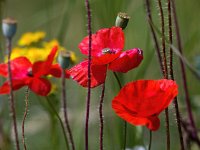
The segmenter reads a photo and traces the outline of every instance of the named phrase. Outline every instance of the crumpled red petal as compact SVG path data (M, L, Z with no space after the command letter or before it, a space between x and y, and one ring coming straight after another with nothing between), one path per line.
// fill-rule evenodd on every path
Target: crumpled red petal
M12 75L12 79L18 79L26 77L29 70L32 66L31 62L25 57L19 57L17 58L16 58L12 60L11 60L10 64L11 62L11 69ZM4 63L0 64L0 75L6 77L7 77L8 73L8 67L7 63Z
M129 71L134 68L135 68L140 64L143 59L143 54L142 50L141 50L138 48L133 48L135 49L128 50L120 54L120 56L109 64L108 69L109 69L115 72L120 72L125 73Z
M51 87L51 83L47 80L43 78L36 78L32 77L34 78L30 79L28 85L30 89L34 92L39 95L44 96L48 95L49 91L50 93Z
M70 76L71 76L73 80L77 81L81 86L86 87L88 86L88 60L84 61L75 66L69 70ZM106 65L91 65L91 88L93 88L105 82L107 67Z
M53 62L55 56L57 52L58 48L56 45L51 51L51 52L48 56L46 60L47 61L39 61L34 63L32 67L32 72L35 77L39 77L43 75L47 75L49 71L51 68L51 66Z
M26 79L24 78L25 79L20 79L12 80L13 90L17 90L24 86L26 86ZM9 94L10 92L10 87L8 83L8 81L4 82L2 86L0 88L0 94Z
M62 69L61 68L59 64L54 64L53 66L52 64L50 71L47 73L55 77L60 78L61 76ZM67 70L65 70L65 75L66 73L65 78L69 78L70 76L69 71Z
M178 92L178 88L176 83L172 80L169 80L164 79L160 80L140 80L126 84L120 91L118 95L114 98L112 102L112 106L115 111L119 116L132 124L139 125L146 125L149 129L153 130L157 130L158 129L160 124L157 117L164 109L168 107L172 100L177 96Z
M119 27L114 27L110 28L106 28L98 30L99 31L92 35L92 46L91 55L94 57L100 57L104 55L102 52L103 49L105 48L109 48L112 52L117 53L121 51L123 49L124 45L124 34L121 28ZM89 40L89 36L85 37L79 45L80 50L83 54L88 55L89 47L88 49Z
M148 117L150 118L144 117L138 117L135 115L129 110L120 103L117 101L112 101L112 107L115 111L117 115L129 123L136 126L147 126L147 128L153 131L157 130L160 126L160 121L158 117Z

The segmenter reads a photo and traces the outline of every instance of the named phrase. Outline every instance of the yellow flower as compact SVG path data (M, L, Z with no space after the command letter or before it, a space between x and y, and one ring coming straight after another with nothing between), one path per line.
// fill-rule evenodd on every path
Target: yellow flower
M70 53L70 60L72 64L78 63L76 62L78 61L77 57L73 51L69 51Z
M18 45L21 46L28 46L32 44L33 43L35 43L43 39L45 39L43 38L47 35L43 32L40 31L36 32L28 32L22 35L21 39L18 41Z
M57 84L52 84L51 86L51 90L48 95L55 94L56 94L57 91L58 93L58 88Z

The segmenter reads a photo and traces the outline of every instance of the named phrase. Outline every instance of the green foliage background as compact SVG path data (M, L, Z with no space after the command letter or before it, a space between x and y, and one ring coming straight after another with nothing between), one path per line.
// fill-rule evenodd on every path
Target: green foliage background
M60 43L68 49L75 51L81 62L85 57L80 52L78 48L79 42L87 35L86 16L84 1L76 0L0 0L0 6L1 18L12 16L18 20L18 30L12 45L16 45L17 41L22 34L29 31L45 31L47 34L47 39L58 39ZM126 12L132 17L125 32L126 41L124 49L130 49L136 47L143 49L144 55L144 59L140 67L125 74L118 74L123 84L138 79L157 79L162 78L151 34L146 18L146 13L144 1L140 0L91 0L92 16L92 31L95 32L99 29L113 26L118 12ZM62 134L59 123L49 108L45 98L38 97L31 92L29 112L25 127L26 135L26 141L29 150L63 150L65 147ZM200 0L176 0L177 13L180 26L181 36L183 47L185 57L195 66L196 55L200 55L200 27L200 15L199 11L200 5ZM122 136L123 122L113 112L111 108L111 100L118 92L119 88L111 72L109 72L106 81L106 90L104 108L104 122L105 126L104 135L104 147L108 150L119 150L122 145ZM77 150L84 150L84 136L85 102L87 90L79 86L73 81L67 79L67 93L69 116ZM7 96L0 96L0 140L0 147L4 150L10 150L14 149L10 141L11 129ZM99 130L98 107L101 91L101 87L92 90L91 109L89 138L91 150L98 150L99 140ZM187 69L189 91L191 95L194 115L199 126L200 120L200 95L199 91L200 87L199 82ZM137 145L148 145L148 129L140 127L135 127L128 125L128 147L131 148ZM153 139L152 150L159 150L165 148L165 141L164 116L162 113L161 118L162 122L159 131L153 133ZM184 95L182 86L179 62L176 57L174 58L175 64L175 76L179 85L179 101L183 118L188 118L185 109ZM24 101L25 87L22 90L15 92L16 99L18 126L21 140L21 125L24 108ZM179 148L177 130L172 105L170 109L171 149L175 150ZM153 12L153 19L158 29L160 29L159 15L156 0L154 0L151 7ZM58 109L60 105L60 94L59 90L51 99ZM0 43L1 63L5 52L5 42L1 35ZM166 17L167 7L166 0L163 0L163 6ZM56 82L60 85L60 80L56 78ZM194 145L193 150L197 149ZM0 79L1 83L4 79Z

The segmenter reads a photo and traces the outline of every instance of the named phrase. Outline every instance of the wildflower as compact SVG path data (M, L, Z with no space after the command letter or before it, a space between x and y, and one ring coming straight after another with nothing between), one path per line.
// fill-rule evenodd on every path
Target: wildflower
M43 32L37 31L39 32L32 33L34 32L28 32L24 34L18 42L19 45L22 46L29 46L34 43L36 43L42 40L42 38L43 40L46 34Z
M13 90L16 90L24 86L28 86L31 90L40 95L45 96L49 93L51 89L51 85L49 81L42 77L50 74L56 77L60 77L61 75L61 69L59 65L57 64L52 64L57 51L57 47L54 47L49 55L45 61L40 61L36 62L33 64L25 57L20 57L16 58L11 61L11 67L12 81L13 85L12 86ZM4 77L8 77L7 67L7 63L2 63L4 64L0 64L0 75ZM10 90L10 89L9 85L7 80L0 88L0 94L8 94ZM66 77L69 77L67 73L67 70L66 73Z
M177 84L172 80L162 79L160 80L140 80L128 83L121 89L117 96L113 99L112 103L112 107L118 116L133 125L140 125L145 126L151 130L154 131L158 129L160 125L160 121L158 117L158 116L164 109L168 107L172 100L176 97L178 93L178 89Z
M91 69L91 87L95 87L105 82L105 80L107 69L117 72L121 72L125 73L139 65L143 58L142 52L143 51L138 48L131 49L124 52L121 52L124 46L124 34L121 28L119 27L114 27L110 28L100 29L97 33L92 35L92 47L91 54L92 58ZM71 77L81 85L84 87L87 87L88 77L87 79L88 65L88 60L86 60L75 66L69 70ZM87 35L79 45L80 50L83 54L88 55L88 47L89 39Z

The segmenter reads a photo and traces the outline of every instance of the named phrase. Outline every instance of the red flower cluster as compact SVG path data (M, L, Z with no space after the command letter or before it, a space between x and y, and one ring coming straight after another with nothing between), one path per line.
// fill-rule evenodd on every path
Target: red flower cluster
M19 89L24 86L28 86L31 90L40 95L45 96L50 92L51 86L50 82L42 76L52 75L56 77L60 77L61 75L61 69L59 65L57 64L53 64L53 61L57 51L57 47L54 47L48 57L46 61L42 61L36 62L33 64L25 57L19 57L12 60L11 61L11 66L12 82L13 86L12 89L15 90ZM2 63L4 64L0 64L0 75L7 78L8 74L7 63ZM0 88L0 94L8 94L10 91L10 87L8 83L8 81L6 81ZM69 77L69 75L66 70L66 77Z
M121 72L125 73L139 65L143 58L142 52L143 51L138 48L136 48L122 52L124 45L124 34L121 28L117 27L113 27L111 28L107 28L99 30L97 33L92 35L92 47L91 54L92 58L91 69L91 87L95 87L105 82L106 75L107 69L117 72ZM83 87L87 87L88 79L87 75L88 69L88 60L86 60L75 66L69 70L71 77L76 81ZM89 51L88 42L89 44L89 38L87 35L79 45L80 50L83 54L88 55Z
M160 125L160 121L158 117L158 116L164 109L168 107L172 100L177 96L178 92L178 88L176 83L172 80L169 80L164 79L160 80L140 80L133 82L131 82L126 85L122 88L117 96L113 99L112 103L112 107L116 113L120 117L128 122L133 125L144 125L148 127L149 129L154 131L158 129Z

